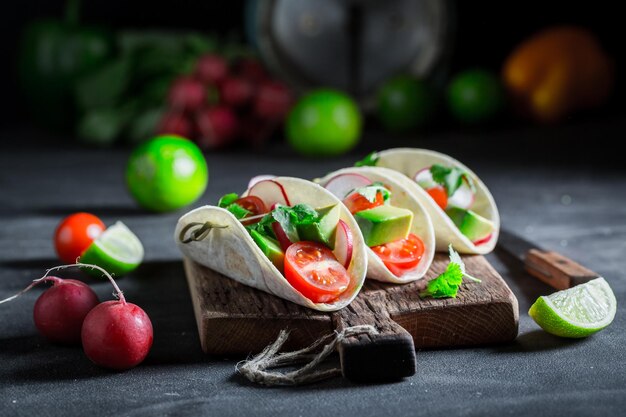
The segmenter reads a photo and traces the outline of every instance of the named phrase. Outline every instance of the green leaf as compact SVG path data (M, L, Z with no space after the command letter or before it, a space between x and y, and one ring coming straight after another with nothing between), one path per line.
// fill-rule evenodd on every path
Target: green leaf
M280 206L273 210L271 214L275 221L279 223L287 236L291 242L295 242L299 241L299 238L296 225L297 225L297 216L295 212L290 208L285 206Z
M124 59L118 59L87 75L78 80L75 87L75 95L78 108L83 112L87 112L105 107L110 108L116 106L122 102L122 99L127 90L130 80L130 64L128 60Z
M458 264L451 262L448 265L445 271L436 278L428 282L427 287L424 291L420 292L420 297L445 298L455 298L463 278L463 274Z
M218 202L218 207L225 208L234 203L239 197L239 195L235 193L230 193L221 197Z
M232 203L226 207L226 211L227 210L233 214L237 219L242 219L250 214L251 212L243 207L236 203Z
M310 224L315 222L318 218L318 213L314 208L307 204L298 204L290 208L286 207L284 208L290 211L295 217L296 226L302 224Z
M431 166L430 170L433 180L437 183L444 186L447 192L448 196L452 196L462 184L465 179L473 192L475 188L472 178L464 171L456 167L446 167L439 164L435 164Z
M377 197L377 193L381 193L385 202L391 197L391 193L381 182L376 182L372 184L364 187L358 188L353 191L361 195L366 198L370 202L375 202Z
M376 166L376 164L379 158L376 151L373 151L362 159L363 160L357 161L354 165L355 167L372 166Z

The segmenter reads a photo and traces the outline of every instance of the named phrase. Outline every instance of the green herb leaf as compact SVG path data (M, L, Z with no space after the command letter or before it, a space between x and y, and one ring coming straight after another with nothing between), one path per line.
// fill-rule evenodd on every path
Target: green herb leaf
M357 161L354 165L355 167L372 166L376 166L376 164L379 158L375 150L374 152L372 152L366 156L361 160Z
M218 207L225 208L232 204L239 198L238 194L234 193L230 193L221 197L218 202Z
M463 180L465 180L474 192L475 188L472 178L464 171L456 167L446 167L439 164L435 164L431 166L430 170L433 180L437 183L444 186L447 192L448 196L452 196L456 191L463 184Z
M297 221L297 216L295 212L289 207L284 206L280 206L273 210L271 214L274 220L280 224L280 225L291 242L295 242L299 241L299 238L296 225Z
M252 213L235 202L226 207L226 211L227 210L233 214L237 219L242 219Z
M458 253L449 244L450 262L445 271L436 278L428 282L427 287L424 291L420 292L420 297L445 298L455 298L464 276L476 282L481 282L481 280L466 274L464 262Z
M385 202L391 197L391 192L380 182L376 182L372 184L364 187L358 188L347 194L349 195L355 192L361 195L366 198L370 202L375 202L377 197L377 193L381 193Z

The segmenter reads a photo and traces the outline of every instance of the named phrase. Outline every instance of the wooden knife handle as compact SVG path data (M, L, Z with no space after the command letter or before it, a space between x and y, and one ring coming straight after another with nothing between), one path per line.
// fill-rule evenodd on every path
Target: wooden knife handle
M550 251L546 252L534 249L532 249L526 253L525 264L526 272L538 278L547 284L559 290L567 289L599 277L598 274L586 268L574 261L558 253Z
M360 325L371 325L377 330L377 334L361 334L344 339L338 346L343 376L355 382L391 381L414 375L416 371L416 358L413 338L406 330L391 319L385 308L383 296L379 294L369 294L367 298L363 297L358 297L348 306L333 314L333 321L338 332L350 327Z

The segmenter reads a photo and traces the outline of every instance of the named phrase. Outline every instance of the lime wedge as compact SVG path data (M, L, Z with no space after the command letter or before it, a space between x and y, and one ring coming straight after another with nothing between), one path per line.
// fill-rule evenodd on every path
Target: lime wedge
M546 296L539 297L529 310L529 314L545 331L561 337L578 338L586 337L608 326L613 320L616 313L617 302L613 292L604 278L598 278L586 283Z
M107 229L85 250L80 259L80 263L94 264L100 266L116 277L120 277L134 270L143 260L144 250L141 242L133 232L121 222L119 221ZM100 272L86 268L85 270L90 274L100 276Z

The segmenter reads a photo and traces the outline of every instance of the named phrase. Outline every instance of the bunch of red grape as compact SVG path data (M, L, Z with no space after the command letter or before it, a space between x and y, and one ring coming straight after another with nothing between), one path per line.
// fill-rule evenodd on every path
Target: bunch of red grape
M175 134L194 140L202 149L214 149L226 147L240 139L253 146L261 146L283 122L294 101L293 94L286 85L272 78L258 60L251 58L240 59L230 65L225 58L215 54L205 54L198 59L192 74L178 77L170 87L167 99L168 109L164 114L157 127L157 134Z

